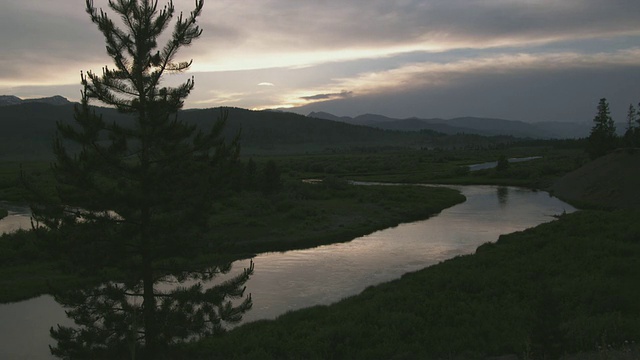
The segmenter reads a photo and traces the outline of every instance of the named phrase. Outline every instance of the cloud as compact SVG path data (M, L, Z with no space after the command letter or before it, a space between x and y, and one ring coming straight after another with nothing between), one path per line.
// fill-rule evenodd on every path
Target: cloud
M345 98L349 97L353 95L353 91L348 91L344 90L338 93L320 94L319 94L308 96L304 96L300 97L301 99L306 100L312 101L315 100L323 100L336 99Z
M405 43L451 40L463 41L467 38L492 42L495 37L529 37L536 34L545 37L581 33L589 28L592 36L602 36L621 31L639 31L636 26L640 4L629 0L612 0L604 3L600 0L501 0L485 1L451 0L447 1L423 0L389 2L385 0L328 0L312 2L294 2L283 0L272 0L255 4L226 0L208 4L210 14L225 13L225 18L209 17L227 27L246 30L238 30L244 42L253 43L254 39L270 39L265 45L279 45L279 49L307 48L311 49L361 46L366 47Z
M209 107L224 106L229 106L237 104L243 100L246 96L246 94L241 92L219 92L209 91L208 97L201 99L193 100L192 98L191 104L201 107L205 106Z
M365 113L375 113L400 118L406 118L416 116L424 118L450 118L468 116L511 119L531 122L546 121L565 121L590 123L596 113L596 107L600 98L605 97L610 101L612 115L615 121L624 121L629 104L638 104L638 84L640 80L640 66L603 69L587 68L573 69L554 73L538 72L520 72L516 74L468 74L463 82L459 82L446 87L421 87L398 89L394 92L376 93L332 101L311 103L294 111L306 114L312 111L325 111L341 116L355 116Z
M571 72L592 75L622 69L638 69L640 30L640 1L634 0L447 0L330 0L295 2L283 0L245 1L218 0L206 2L199 24L204 31L203 36L178 54L177 61L194 59L194 64L189 73L166 78L164 84L170 86L185 76L196 75L196 88L187 101L187 106L216 106L224 104L253 108L301 106L307 104L366 104L377 107L403 93L417 102L426 102L410 94L444 94L454 90L464 94L462 87L477 90L481 81L493 84L492 78L531 81L537 77L550 79ZM84 4L75 0L40 1L4 0L0 2L0 42L3 46L0 62L0 91L20 91L22 96L57 94L55 85L70 84L63 90L78 89L79 70L99 70L112 62L104 51L104 39L84 11ZM395 112L426 111L421 105L398 100ZM190 12L193 2L174 2L178 11ZM108 11L108 0L95 0L95 5ZM485 88L487 95L498 90Z
M442 114L500 116L531 121L538 119L576 120L581 117L574 114L575 108L568 99L574 99L580 94L584 96L580 101L593 97L595 92L602 91L601 97L610 95L626 99L638 93L633 88L631 79L621 81L624 71L630 74L640 70L640 49L636 48L610 53L587 54L574 52L486 54L480 57L472 58L463 57L445 62L417 62L379 71L363 72L350 77L337 78L326 84L281 94L278 107L292 108L301 107L305 110L332 111L328 106L344 109L341 104L349 104L363 112L371 112L376 108L387 107L382 113L391 115L416 116L420 114ZM539 98L556 96L526 113L513 115L516 103L523 108L528 107L525 93L539 91ZM563 110L552 110L557 114L545 117L543 111L562 108L563 100L567 108ZM453 103L452 98L465 98L466 107ZM510 102L491 100L499 98L513 98ZM604 74L614 73L618 77L609 79ZM629 94L616 90L616 86L626 89ZM344 112L339 115L359 115L352 112ZM468 112L459 113L463 108L469 108ZM367 104L369 110L357 104ZM437 97L440 101L432 102ZM492 106L493 115L489 110ZM404 100L398 98L406 96Z
M303 96L299 98L309 101L325 100L337 94L351 94L356 93L360 95L395 91L421 87L443 87L466 80L470 74L497 75L505 75L526 72L551 72L555 73L578 68L611 68L619 66L640 66L640 48L636 48L612 53L606 53L588 54L568 52L562 53L531 54L527 53L489 55L484 57L465 59L443 63L427 62L409 64L388 70L375 72L364 72L353 77L337 79L330 86L325 86L323 90L331 89L329 93L311 96Z
M276 0L249 5L244 2L226 0L213 3L206 12L228 14L223 18L207 17L234 34L231 42L224 38L224 33L216 40L220 45L213 48L210 56L205 54L201 69L215 70L250 69L280 66L306 66L327 62L390 56L412 51L445 51L462 48L482 49L499 47L537 45L584 39L603 39L625 35L640 36L640 2L627 0L615 0L604 2L600 0L508 0L476 1L462 0L440 1L413 1L391 2L384 0L353 0L347 1L329 0L314 2L295 2ZM214 51L229 54L233 62L227 57L214 56ZM215 31L209 35L216 37Z
M397 2L382 0L326 0L314 2L293 2L286 0L273 0L257 2L240 2L232 0L206 2L200 24L205 33L195 46L184 49L179 58L194 59L193 71L219 71L285 67L300 67L360 59L383 58L416 51L436 52L464 48L482 49L498 47L553 43L578 39L601 39L624 35L640 36L640 2L631 0L564 0L494 0L482 1L456 0L445 1L425 0L408 0ZM0 81L47 83L76 80L79 69L98 69L110 61L105 53L103 37L87 17L83 4L73 0L58 0L54 2L27 2L20 0L4 0L0 6L0 37L4 55L0 60ZM175 3L178 11L190 11L192 3ZM107 0L95 0L95 6L108 9ZM42 80L48 73L52 76L50 80Z

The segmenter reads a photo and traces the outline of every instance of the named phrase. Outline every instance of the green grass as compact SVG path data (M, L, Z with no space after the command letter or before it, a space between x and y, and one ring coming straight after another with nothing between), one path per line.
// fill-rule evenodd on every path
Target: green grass
M7 162L0 162L0 200L7 201L21 202L28 198L29 194L23 185L21 179L21 171L27 176L30 182L40 189L52 193L54 189L53 180L49 163L41 161L23 162L9 161Z
M288 156L277 158L282 167L298 178L309 178L329 176L335 176L352 180L408 183L487 184L521 186L543 189L551 185L555 179L581 166L587 160L583 149L566 149L554 147L550 145L513 147L490 150L432 150L394 151L374 153L345 153L326 155L310 155ZM493 169L470 172L466 170L468 165L486 162L497 161L501 154L509 158L518 157L543 156L541 159L520 163L511 163L507 171L497 171Z
M414 273L406 274L401 279L366 289L363 293L329 306L319 306L286 314L273 321L260 321L244 325L218 338L206 339L184 350L188 356L215 359L303 359L346 358L352 359L475 358L513 354L525 358L547 358L610 346L617 347L640 341L640 287L640 228L638 212L620 212L585 211L562 216L560 220L518 233L502 236L497 243L482 245L475 254L456 258Z
M381 186L368 187L348 185L336 179L331 185L294 183L287 186L287 190L275 195L266 197L259 195L247 193L231 198L220 204L216 212L211 218L211 231L209 235L213 241L222 239L229 243L229 250L236 253L246 252L253 253L269 251L280 251L317 246L323 244L348 241L356 237L399 224L426 218L448 207L464 201L464 196L451 189L404 186L397 187Z

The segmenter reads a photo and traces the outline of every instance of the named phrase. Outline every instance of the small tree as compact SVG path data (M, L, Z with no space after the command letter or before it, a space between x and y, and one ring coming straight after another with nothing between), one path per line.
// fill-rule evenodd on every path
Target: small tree
M636 122L638 121L637 116L638 118L638 113L632 104L630 104L627 115L627 128L624 135L624 141L626 146L631 147L636 146L636 139L638 131L636 127Z
M498 160L496 168L497 171L500 172L506 171L510 166L509 162L506 156L505 155L501 155Z
M90 72L81 75L83 90L81 103L75 110L75 123L70 125L58 124L58 135L54 147L56 162L53 166L58 192L56 199L42 200L32 206L35 218L58 236L54 247L74 270L94 275L113 274L122 282L117 284L107 283L93 290L85 290L57 297L74 310L70 312L80 329L63 327L51 332L59 345L51 350L56 356L90 358L93 352L109 358L122 358L121 351L141 352L144 358L158 358L162 349L173 342L192 338L196 335L221 331L223 321L236 322L251 306L250 296L235 307L228 299L243 296L244 284L252 273L252 267L226 282L205 291L197 284L188 289L158 290L154 285L171 274L184 279L188 271L197 270L191 259L200 254L204 245L204 233L211 207L228 171L237 161L239 150L237 138L228 144L221 135L228 114L224 112L207 133L179 120L177 113L194 86L193 78L174 88L160 86L164 74L186 71L192 62L175 62L178 49L189 45L202 34L196 22L202 11L204 1L196 0L195 9L186 17L180 14L164 47L158 49L158 39L170 24L175 12L172 1L160 10L156 0L108 0L109 8L122 19L122 26L116 25L104 11L95 9L92 0L86 0L86 9L92 21L104 35L107 53L113 60L115 68L104 67L101 75ZM107 122L89 106L94 99L131 116L124 122ZM198 273L212 275L230 270L225 264ZM186 324L175 324L181 318Z
M628 109L627 120L627 127L626 132L634 131L633 130L636 125L637 112L633 105L634 104L630 104Z
M595 124L592 129L588 140L587 151L592 159L602 156L615 148L616 144L615 124L610 115L609 105L605 97L599 100L597 116L593 120Z

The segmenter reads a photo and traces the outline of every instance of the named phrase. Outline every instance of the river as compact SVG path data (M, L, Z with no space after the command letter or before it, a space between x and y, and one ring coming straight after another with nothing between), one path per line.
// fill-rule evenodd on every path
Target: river
M1 201L0 202L0 208L6 209L8 213L7 217L0 219L0 234L7 233L15 231L19 229L27 229L31 227L30 210L28 206L22 205Z
M450 186L461 191L467 198L466 202L452 207L426 220L408 223L360 237L348 242L329 245L303 250L260 254L252 259L255 264L255 273L246 285L253 298L254 306L244 317L244 322L274 318L288 311L321 304L328 304L359 293L367 287L397 278L406 273L418 270L456 256L471 253L481 244L497 240L500 235L522 230L553 220L555 215L576 211L573 207L543 192L511 187L481 186ZM47 345L52 341L48 338L48 329L57 323L70 324L61 307L49 296L45 296L18 303L0 305L0 359L50 359ZM248 266L249 260L234 263L234 273Z

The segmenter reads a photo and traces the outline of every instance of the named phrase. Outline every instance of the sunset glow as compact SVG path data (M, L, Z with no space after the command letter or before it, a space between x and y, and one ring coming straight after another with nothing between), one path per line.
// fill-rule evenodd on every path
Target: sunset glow
M396 3L356 0L293 4L284 0L250 4L226 0L207 1L200 24L204 32L201 39L178 55L178 61L194 59L189 73L167 77L167 85L174 85L193 75L196 80L196 87L185 107L237 106L251 109L282 108L302 113L321 110L343 115L371 112L392 116L447 117L467 115L498 116L527 121L541 120L582 121L592 112L594 102L603 96L611 100L613 116L621 117L628 104L640 101L640 27L640 2L628 0L614 0L604 5L598 0L574 0L563 2L540 0L503 0L476 2L461 0L447 2L415 1ZM19 0L6 0L0 6L0 32L4 49L0 64L0 93L28 97L61 95L73 100L79 99L79 72L88 70L97 71L109 63L100 34L86 17L83 6L72 0L49 2L33 6ZM511 87L509 94L522 94L512 99L513 108L480 106L487 102L498 103L505 86ZM551 111L542 114L535 103L548 103L559 109L562 101L571 107L582 106L585 112ZM477 106L462 100L461 96L475 98ZM97 7L108 7L107 0L95 0ZM177 11L190 11L186 4L178 3Z

